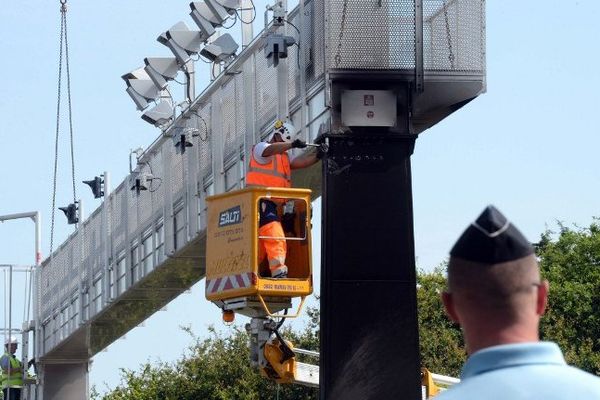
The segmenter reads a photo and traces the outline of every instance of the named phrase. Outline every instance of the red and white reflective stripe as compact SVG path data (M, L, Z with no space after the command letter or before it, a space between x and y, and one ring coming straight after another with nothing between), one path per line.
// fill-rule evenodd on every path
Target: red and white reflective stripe
M242 274L227 276L214 279L206 280L206 292L209 294L222 292L228 290L246 288L251 286L252 280L252 273L246 273Z

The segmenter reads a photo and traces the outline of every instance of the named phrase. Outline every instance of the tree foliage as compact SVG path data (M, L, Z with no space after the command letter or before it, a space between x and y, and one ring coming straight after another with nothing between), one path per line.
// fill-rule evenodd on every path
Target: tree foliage
M547 230L536 245L536 253L539 259L542 276L550 282L549 298L547 311L541 320L540 332L542 340L554 341L561 347L568 363L600 376L600 229L599 220L595 219L589 227L570 227L560 224L558 232ZM431 273L420 273L417 278L420 285L418 292L419 316L422 365L435 372L457 377L466 357L463 340L458 326L452 323L445 317L439 293L445 288L444 265Z
M103 397L95 394L94 399L135 400L165 399L170 400L205 399L210 400L298 399L303 400L318 399L318 390L292 385L277 385L260 376L249 364L248 334L238 327L224 334L212 329L208 338L203 340L194 337L194 343L190 348L190 353L175 363L144 364L139 371L122 370L122 384ZM559 232L545 232L536 246L543 276L550 281L549 308L541 323L541 339L555 341L560 345L569 363L596 374L600 374L600 226L597 219L588 228L569 228L559 224ZM459 327L446 317L440 297L446 286L445 264L430 272L421 271L417 274L418 288L417 293L419 312L420 347L423 366L436 373L458 377L466 356L463 338ZM286 329L284 335L300 348L319 350L319 309L308 309L310 321L301 333Z
M572 228L559 224L559 232L548 231L543 234L537 248L543 275L550 283L548 311L542 320L541 331L542 339L556 341L563 351L567 362L592 373L600 375L600 226L597 219L588 227L582 228L578 227Z
M422 366L436 373L451 376L458 376L466 358L462 336L459 326L453 323L446 317L440 294L446 288L445 264L429 273L421 272L417 276L418 287L417 293L421 362Z
M203 340L199 339L188 329L184 328L193 337L193 344L189 349L189 353L180 360L172 363L145 364L137 371L121 369L121 385L102 397L93 388L92 399L115 400L194 400L198 399L215 400L248 400L289 399L310 400L318 398L318 390L296 385L278 385L260 376L249 364L248 334L237 325L225 333L210 328L209 337ZM298 347L318 351L318 310L308 309L310 321L303 331L296 332L285 328L282 333Z

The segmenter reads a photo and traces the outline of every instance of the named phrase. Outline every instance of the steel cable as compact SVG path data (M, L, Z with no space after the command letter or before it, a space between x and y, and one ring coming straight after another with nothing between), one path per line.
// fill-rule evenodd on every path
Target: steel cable
M61 102L63 70L63 49L64 51L64 62L66 69L67 99L69 124L71 164L73 199L73 204L77 202L75 176L75 162L74 141L72 111L69 53L68 46L67 19L67 9L66 0L60 0L61 8L61 22L60 27L59 50L58 77L57 88L56 126L55 135L55 152L53 174L52 202L51 211L50 246L50 259L52 260L53 254L55 216L57 184L60 130Z
M54 225L55 221L56 192L57 180L58 158L59 133L60 131L60 117L61 95L62 69L64 26L64 13L65 5L63 4L61 8L61 25L60 29L59 52L58 78L56 124L55 139L55 152L53 176L52 207L51 205L51 221L50 244L50 258L52 261L53 253Z
M69 52L68 39L68 34L66 12L66 4L62 13L62 18L64 21L64 31L65 53L66 76L67 82L67 90L68 110L69 120L70 140L71 162L72 177L73 199L74 204L77 200L76 192L75 175L75 167L74 144L73 126L72 119L72 108L71 95L70 74Z

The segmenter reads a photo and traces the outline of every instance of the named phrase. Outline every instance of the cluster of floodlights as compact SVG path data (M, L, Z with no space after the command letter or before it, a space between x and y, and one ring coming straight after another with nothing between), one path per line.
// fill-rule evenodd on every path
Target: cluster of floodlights
M241 0L205 0L190 3L192 18L200 30L192 30L183 22L179 22L158 37L157 41L170 49L175 57L144 58L145 67L137 69L122 76L127 85L127 92L135 103L138 110L143 111L142 119L158 127L164 127L173 121L175 116L175 105L168 91L168 82L175 79L179 71L185 72L190 86L190 74L194 57L204 57L208 62L219 63L225 63L233 59L239 46L230 34L224 34L209 43L208 39L216 33L216 28L220 27L242 7ZM155 106L148 110L149 104L158 102ZM188 89L188 102L193 101L189 97L189 86Z

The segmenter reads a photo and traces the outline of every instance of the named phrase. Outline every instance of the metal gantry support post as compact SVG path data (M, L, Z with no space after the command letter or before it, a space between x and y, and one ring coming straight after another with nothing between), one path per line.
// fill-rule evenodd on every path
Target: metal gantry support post
M187 225L187 236L186 240L188 241L197 236L199 229L198 216L200 212L199 205L199 201L198 156L198 151L196 147L182 155L181 153L181 157L186 157L182 161L185 174L184 185L187 185L186 191ZM198 139L195 146L200 146L202 142ZM186 124L190 124L192 120L186 119Z
M174 233L174 221L173 198L173 194L171 189L172 181L172 151L164 144L162 148L163 174L163 184L168 185L164 190L164 211L163 209L164 221L163 223L164 229L165 244L164 245L165 257L172 256L175 250ZM130 258L127 265L131 265Z
M329 149L323 168L322 261L321 290L321 330L320 397L327 400L362 400L395 398L402 392L402 398L414 400L421 398L419 344L418 331L410 157L413 151L416 135L410 134L408 119L409 87L408 83L398 85L393 89L398 98L398 123L394 131L380 128L362 128L341 134L328 134ZM376 82L358 82L351 79L340 85L333 83L332 90L334 97L346 89L384 88L393 86L387 79Z
M103 249L104 274L102 296L103 300L103 304L107 304L113 300L111 290L111 277L114 273L114 260L112 257L112 242L110 214L109 215L110 205L110 175L106 170L104 173L104 193L102 206L102 227L103 235L102 239L104 244Z
M289 104L288 81L288 58L281 58L276 68L277 90L277 94L278 110L277 119L286 120L289 116ZM287 4L287 0L281 0L280 2L285 12L285 17L287 20L288 13ZM282 32L280 33L287 37L287 25L285 22L280 28Z
M424 91L424 66L423 43L423 0L415 0L415 90L418 95Z
M28 218L32 219L35 225L35 256L34 254L35 265L30 276L30 285L32 289L31 297L34 297L29 305L33 310L33 320L23 321L23 327L22 360L26 365L29 355L29 331L33 330L33 347L32 352L34 359L38 358L38 351L39 347L38 340L40 340L39 330L37 282L39 278L41 263L41 214L37 211L0 216L0 222L17 219ZM9 288L8 335L12 335L12 280L13 266L11 265L9 271ZM37 387L34 384L33 390L28 389L24 391L23 400L36 400ZM24 382L27 375L27 371L24 371L23 376ZM26 316L29 317L29 309Z

